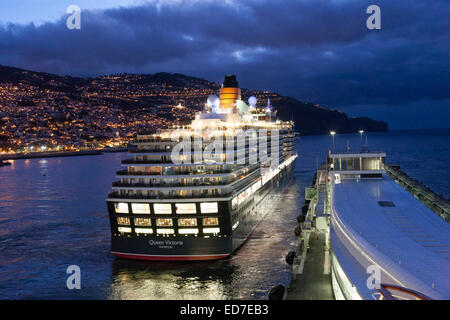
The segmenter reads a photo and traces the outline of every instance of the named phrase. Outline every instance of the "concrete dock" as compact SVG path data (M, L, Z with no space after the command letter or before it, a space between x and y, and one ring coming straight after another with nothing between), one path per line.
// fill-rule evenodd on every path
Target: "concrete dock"
M331 265L328 240L328 221L329 207L327 201L326 192L327 174L323 164L321 170L318 170L313 181L313 186L305 191L305 199L310 201L308 207L308 211L305 216L305 222L300 224L302 231L298 240L298 244L292 268L292 280L285 296L286 300L334 300L331 277Z
M325 234L321 233L317 240L315 232L307 232L304 237L304 250L302 247L301 257L298 262L293 265L293 279L290 286L287 291L286 300L334 300L332 289L331 280L329 252L326 247Z

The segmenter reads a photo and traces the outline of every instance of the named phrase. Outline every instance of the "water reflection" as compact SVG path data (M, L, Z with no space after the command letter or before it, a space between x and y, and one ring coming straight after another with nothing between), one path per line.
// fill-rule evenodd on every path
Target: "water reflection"
M112 276L114 280L111 287L111 293L108 299L156 299L160 300L177 299L191 299L195 300L214 299L229 299L236 295L230 285L233 281L233 276L238 273L239 267L232 264L232 259L223 260L214 262L178 262L174 263L168 262L154 262L150 263L142 261L131 261L120 259L115 259L112 264Z

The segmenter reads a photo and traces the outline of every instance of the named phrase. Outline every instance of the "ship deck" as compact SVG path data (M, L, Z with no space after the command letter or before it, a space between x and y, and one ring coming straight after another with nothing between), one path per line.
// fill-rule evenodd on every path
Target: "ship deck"
M380 266L381 271L397 281L395 284L418 291L433 298L440 299L450 299L450 225L389 177L384 174L378 179L363 179L358 181L354 179L342 179L341 183L334 185L332 206L333 214L340 227L334 227L346 240L346 246L352 246L352 257L346 254L342 254L341 245L336 253L343 266L356 263L365 259ZM359 266L353 266L345 270L350 279L362 280L361 275L353 274L362 270ZM366 286L365 281L356 281L356 285ZM361 288L360 293L368 290Z

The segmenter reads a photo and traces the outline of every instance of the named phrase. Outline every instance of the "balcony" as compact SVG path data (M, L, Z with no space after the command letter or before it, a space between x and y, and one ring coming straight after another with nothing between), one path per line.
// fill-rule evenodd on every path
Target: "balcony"
M127 170L120 170L116 172L117 175L122 176L157 176L161 175L161 173L155 172L130 172Z
M237 178L231 181L210 182L196 183L160 183L156 184L148 183L135 183L137 184L125 183L120 182L118 181L112 183L113 187L137 188L158 188L181 187L193 187L198 186L196 187L207 186L220 186L227 185L237 180Z
M172 164L174 163L170 160L140 160L128 159L124 159L126 160L122 160L122 164Z
M156 148L158 149L135 149L129 150L127 151L131 154L148 153L148 154L155 153L166 153L170 154L172 150L173 149L160 148Z
M178 199L201 198L216 198L229 197L233 195L232 193L221 194L213 195L209 194L187 195L182 196L180 195L150 195L146 196L140 195L121 195L117 192L112 192L108 194L108 198L117 199L143 200L150 199L166 200L167 199Z
M132 188L168 188L163 191L176 192L169 188L180 187L185 187L194 188L189 191L199 192L195 195L172 195L168 194L162 195L157 194L143 195L121 195L119 191L113 191L107 196L110 198L137 199L175 199L198 198L230 197L234 195L241 190L241 191L247 188L257 180L256 178L250 178L253 176L260 177L260 170L255 170L242 177L238 177L231 182L225 183L223 182L215 183L189 184L171 184L150 186L149 184L124 184L120 182L114 182L113 186L117 187ZM202 193L206 188L205 187L223 186L223 185L227 186L220 191L224 193L210 194L206 195ZM196 187L202 187L202 189L194 189ZM226 191L227 188L231 188L233 190ZM150 191L151 193L155 193L154 191Z
M150 172L130 172L126 170L120 170L116 172L118 176L144 176L142 177L149 176L166 176L189 175L216 175L227 174L231 173L236 170L238 170L241 168L234 168L236 169L216 170L209 170L187 171L166 171L162 173Z

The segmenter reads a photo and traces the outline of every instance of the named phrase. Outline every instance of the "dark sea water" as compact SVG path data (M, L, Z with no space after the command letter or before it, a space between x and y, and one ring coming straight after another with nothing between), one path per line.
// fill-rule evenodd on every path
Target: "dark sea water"
M272 287L279 284L288 285L291 275L284 259L286 254L295 247L294 228L296 224L295 219L303 204L304 188L310 185L316 165L324 161L327 150L332 144L330 136L301 137L298 143L299 157L293 180L244 246L230 259L214 262L174 263L134 262L114 258L109 251L110 231L105 201L121 159L129 157L124 153L118 153L93 156L24 160L15 160L11 167L0 167L0 299L266 299L267 294ZM387 162L398 164L411 176L423 182L437 192L450 197L450 172L448 168L450 161L450 130L369 133L368 142L372 150L383 150L387 152ZM81 290L69 290L66 286L67 277L66 270L69 265L78 265L81 270ZM351 149L358 150L361 144L359 134L339 135L335 135L335 149L346 149L348 139Z

